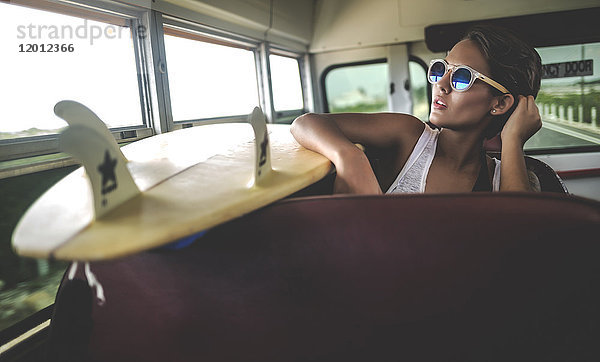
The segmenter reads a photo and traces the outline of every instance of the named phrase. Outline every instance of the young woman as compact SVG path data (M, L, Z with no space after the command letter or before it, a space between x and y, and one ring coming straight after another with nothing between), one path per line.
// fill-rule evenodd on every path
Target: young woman
M292 133L300 144L329 158L335 165L337 172L334 188L335 193L380 194L382 190L365 154L354 143L360 143L367 148L385 149L391 157L390 165L396 177L391 185L385 185L387 193L404 192L466 192L478 190L511 191L529 191L530 187L523 154L523 144L542 127L540 117L534 101L540 86L541 61L537 52L515 36L503 30L485 26L474 27L443 59L432 61L428 71L428 79L432 86L432 106L430 121L434 128L407 114L391 113L363 114L359 113L331 114L306 114L297 118L292 125ZM501 162L485 156L483 141L493 137L500 132L502 141Z

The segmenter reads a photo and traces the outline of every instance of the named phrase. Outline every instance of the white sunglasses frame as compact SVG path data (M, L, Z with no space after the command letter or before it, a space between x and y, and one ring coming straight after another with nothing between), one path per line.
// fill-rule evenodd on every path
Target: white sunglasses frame
M466 88L461 90L457 89L452 85L452 81L449 82L453 90L459 92L464 92L470 89L475 81L475 79L479 79L498 90L504 94L509 94L510 92L503 86L499 83L481 73L466 65L451 65L443 59L432 59L427 71L427 78L428 82L432 84L436 84L438 82L433 82L430 77L431 68L433 64L437 62L442 62L445 67L444 77L449 71L452 73L457 69L464 68L471 72L472 75L471 80Z

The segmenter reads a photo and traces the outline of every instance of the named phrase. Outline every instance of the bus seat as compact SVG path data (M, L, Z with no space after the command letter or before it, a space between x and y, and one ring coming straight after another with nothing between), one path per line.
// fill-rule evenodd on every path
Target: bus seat
M540 185L541 191L549 192L568 193L568 189L560 177L549 165L542 161L533 157L525 156L526 166L528 170L534 173L537 177Z
M535 191L564 193L568 193L568 189L558 174L546 163L533 157L524 155L527 170L529 174L530 182L533 186L537 186L539 183L539 190ZM501 152L488 152L489 156L501 160Z
M104 287L107 302L91 311L93 322L86 358L80 360L97 361L359 361L436 360L485 361L527 360L595 360L600 332L600 241L597 236L600 223L600 202L567 195L547 193L472 193L451 195L330 196L292 199L279 202L214 228L190 246L178 251L150 251L114 261L93 262L91 268ZM62 301L59 291L55 306L60 309ZM53 319L51 328L61 322Z
M564 193L568 193L567 187L555 171L548 165L542 161L529 156L525 156L526 166L529 174L530 182L534 188L539 182L539 191ZM489 155L498 159L500 159L502 144L502 142L499 134L492 138L484 141L484 148ZM537 183L535 178L537 178Z

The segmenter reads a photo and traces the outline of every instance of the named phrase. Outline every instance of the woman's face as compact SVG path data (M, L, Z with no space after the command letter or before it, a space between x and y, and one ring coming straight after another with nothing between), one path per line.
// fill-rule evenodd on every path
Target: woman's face
M457 92L450 87L450 72L447 72L439 82L432 85L432 100L430 120L436 126L455 130L478 129L483 130L486 126L481 122L485 116L489 115L493 105L494 98L490 86L480 80L476 80L468 90L463 92ZM463 40L455 45L445 58L450 65L467 65L485 75L490 75L490 70L486 60L475 43L469 40Z

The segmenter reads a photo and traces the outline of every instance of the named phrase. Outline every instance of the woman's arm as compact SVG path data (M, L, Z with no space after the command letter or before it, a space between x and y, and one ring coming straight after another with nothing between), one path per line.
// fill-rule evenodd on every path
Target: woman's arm
M519 102L515 110L506 123L501 133L502 143L501 160L502 158L501 169L500 191L532 191L530 185L525 163L523 152L523 147L526 141L541 128L541 121L538 109L532 96L525 97L519 95Z
M298 142L305 147L322 154L333 162L336 168L337 175L334 187L334 193L380 194L381 190L365 154L354 143L359 143L365 146L391 147L401 142L403 138L418 136L424 127L422 122L410 115L389 113L365 114L357 113L335 114L313 114L309 113L299 117L292 124L291 131Z

